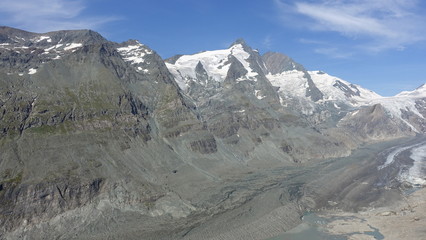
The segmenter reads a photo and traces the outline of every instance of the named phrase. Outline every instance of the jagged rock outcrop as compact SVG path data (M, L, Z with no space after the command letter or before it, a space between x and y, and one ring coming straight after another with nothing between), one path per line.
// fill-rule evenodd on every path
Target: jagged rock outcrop
M102 189L103 183L103 179L94 179L83 183L84 179L74 178L53 179L41 182L37 184L21 184L22 173L13 179L8 179L1 185L3 189L0 193L2 195L0 211L2 215L2 227L3 231L8 231L12 230L21 224L30 224L48 220L66 211L81 207L85 205L99 195Z

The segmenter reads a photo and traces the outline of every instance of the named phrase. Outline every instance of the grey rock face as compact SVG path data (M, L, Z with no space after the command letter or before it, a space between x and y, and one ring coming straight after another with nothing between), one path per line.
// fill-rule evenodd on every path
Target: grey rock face
M376 140L396 138L402 135L414 135L411 129L397 119L392 119L386 112L382 105L377 104L372 106L363 108L354 113L350 114L341 121L341 126L346 128L350 130L354 136L358 136L362 139L369 139Z
M340 89L344 92L347 97L360 96L360 92L356 87L356 86L352 84L350 87L352 88L350 88L345 84L340 81L336 81L336 82L333 86ZM354 88L355 90L355 91L353 90Z
M199 153L206 154L213 153L217 152L217 146L215 138L212 136L209 137L211 138L199 140L191 142L191 147L192 151L197 152L201 152Z
M250 66L255 72L267 74L268 69L258 51L257 50L253 50L244 40L245 39L237 39L233 44L233 45L240 44L242 45L244 50L248 53L249 53L249 57L247 59L250 64Z
M10 73L23 73L32 68L36 69L40 64L48 62L54 59L60 58L74 51L82 45L108 42L102 36L97 33L90 30L60 31L43 34L33 33L7 27L0 27L0 36L2 36L0 51L1 65L0 67Z
M184 55L176 55L174 56L169 58L164 60L164 61L168 63L175 64L178 59L182 56Z
M231 55L228 59L228 63L230 64L229 71L228 69L227 75L225 79L225 84L228 82L235 81L240 78L246 75L248 72L244 67L242 63L235 58L235 57Z
M271 74L276 74L280 73L284 71L296 70L301 71L305 71L305 68L300 64L294 61L294 60L287 56L283 54L274 52L268 52L263 55L262 54L262 59L264 62L266 67Z
M311 77L308 72L304 71L304 78L308 79L307 80L308 86L306 90L306 97L308 97L312 99L312 101L316 102L322 99L323 99L323 94L317 87L312 80Z
M209 77L208 76L208 75L201 62L199 62L196 67L195 69L196 75L196 77L198 80L207 82Z
M2 218L2 229L8 231L13 229L24 221L28 223L50 219L63 212L83 206L95 198L100 193L103 183L103 179L94 179L88 182L82 182L82 179L74 178L76 179L69 178L57 179L53 182L46 181L36 184L21 184L20 175L3 183L3 186L0 211L3 216L12 215L11 217Z

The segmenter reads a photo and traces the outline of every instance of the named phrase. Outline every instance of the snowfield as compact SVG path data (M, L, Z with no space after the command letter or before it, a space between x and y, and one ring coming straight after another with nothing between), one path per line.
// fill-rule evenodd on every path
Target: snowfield
M227 49L212 51L207 51L192 55L185 55L179 58L174 64L166 63L166 65L171 73L175 76L175 79L182 90L186 90L188 86L188 82L192 80L196 80L196 67L200 62L210 78L216 81L221 82L225 80L230 66L229 57L233 56L240 62L248 72L244 78L238 79L239 81L246 80L252 80L256 81L256 77L258 74L251 68L249 63L247 60L250 56L250 54L246 52L241 44L236 44Z

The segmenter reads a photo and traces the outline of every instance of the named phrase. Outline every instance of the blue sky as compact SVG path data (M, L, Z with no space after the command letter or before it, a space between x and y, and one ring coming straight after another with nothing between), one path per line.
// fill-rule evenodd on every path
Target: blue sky
M426 82L426 1L418 0L229 0L124 0L118 1L106 0L0 0L0 24L36 32L44 32L63 29L94 29L110 40L120 42L130 39L136 39L152 48L165 58L178 54L190 54L202 51L226 48L237 38L244 38L249 45L263 53L270 51L280 52L288 55L310 70L321 70L375 91L384 96L393 95L403 90L411 90Z

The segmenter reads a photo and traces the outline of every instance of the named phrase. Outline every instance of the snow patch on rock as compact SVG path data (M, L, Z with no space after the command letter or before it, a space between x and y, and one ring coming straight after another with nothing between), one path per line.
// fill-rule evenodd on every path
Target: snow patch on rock
M153 51L148 49L142 44L136 41L137 42L133 45L129 45L124 47L117 48L117 50L126 62L130 62L130 64L134 65L138 65L142 63L145 63L145 59L146 55L153 54ZM147 72L142 67L138 66L137 68L136 66L136 71L141 72Z
M31 75L36 73L37 71L38 70L34 68L30 68L28 72L28 74L30 74Z
M66 44L66 47L64 47L64 50L67 51L72 50L76 50L76 48L79 48L83 46L81 43L70 43Z
M36 43L37 43L41 42L45 40L49 43L53 42L52 41L52 39L48 36L41 36L37 37L33 39L30 40Z

